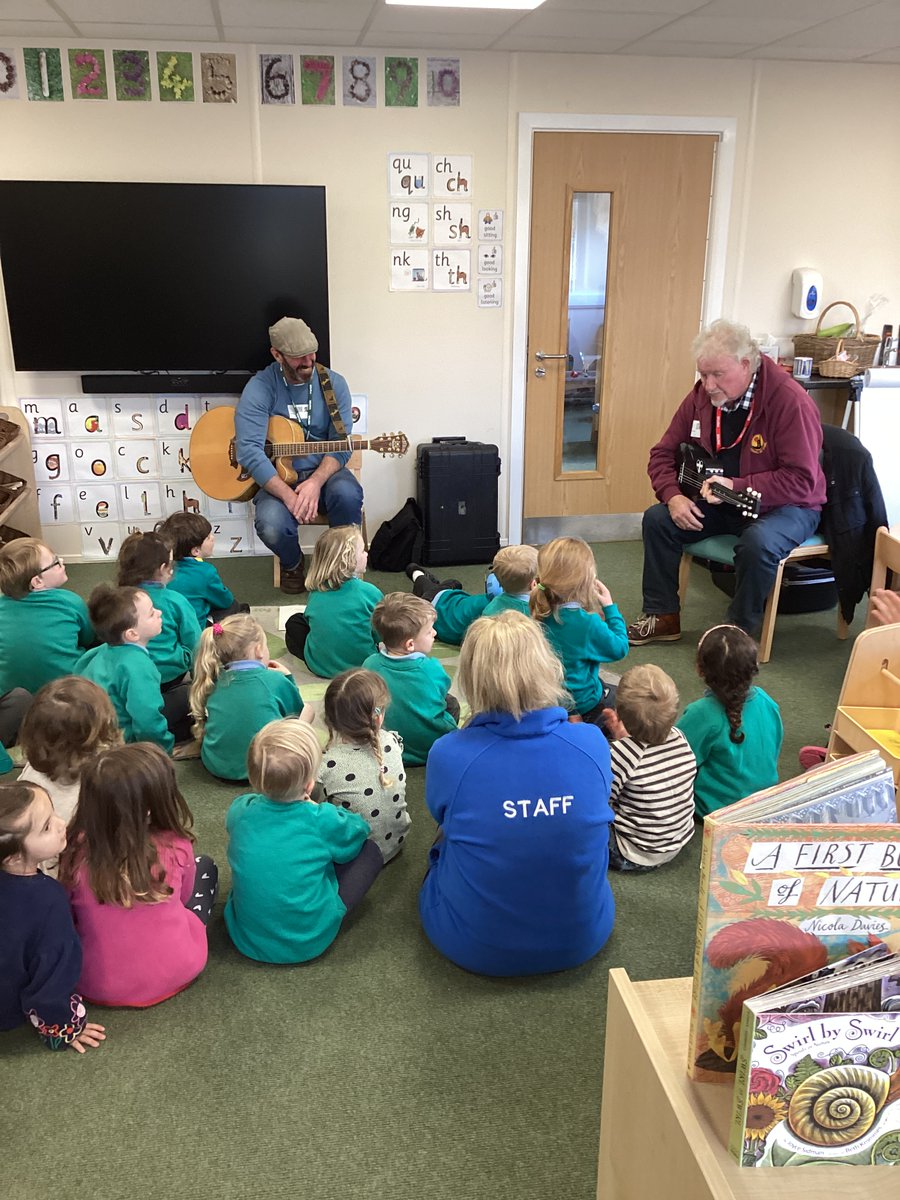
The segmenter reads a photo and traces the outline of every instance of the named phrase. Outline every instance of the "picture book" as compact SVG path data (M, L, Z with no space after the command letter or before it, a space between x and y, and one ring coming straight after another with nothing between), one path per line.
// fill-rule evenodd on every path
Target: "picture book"
M687 1072L698 1081L733 1082L743 1001L880 942L900 951L900 836L892 774L876 750L836 760L709 815L704 824Z
M900 1163L900 954L890 954L884 945L870 948L744 1003L736 1074L729 1150L741 1166L866 1165L895 1165Z

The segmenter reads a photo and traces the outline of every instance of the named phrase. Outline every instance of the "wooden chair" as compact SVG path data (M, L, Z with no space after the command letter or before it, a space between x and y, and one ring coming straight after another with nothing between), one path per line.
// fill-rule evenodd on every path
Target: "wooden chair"
M900 582L900 538L887 527L881 526L876 533L874 552L873 571L869 591L869 599L867 611L866 630L875 626L871 611L872 595L875 590L887 587L887 574L889 570L892 575L892 586L896 591Z
M898 745L900 728L900 625L892 624L864 630L856 639L852 648L831 728L827 751L828 760L858 752L877 749L894 773L895 785L900 785L900 749Z
M759 663L767 663L770 658L784 569L789 564L812 558L830 558L830 549L820 534L814 534L779 562L773 586L766 602L759 642ZM738 539L734 535L722 534L703 539L684 548L680 565L678 587L680 603L683 609L689 580L691 559L695 557L704 558L726 565L734 565L734 548ZM848 628L838 605L837 634L839 641L848 637Z
M346 466L355 476L357 480L361 485L362 452L357 449L351 455L347 462ZM273 558L273 585L276 589L280 588L281 578L281 571L280 560L276 554ZM365 510L363 507L361 518L361 529L364 543L368 548L368 543ZM327 526L329 522L327 516L318 515L314 521L308 523L312 525Z

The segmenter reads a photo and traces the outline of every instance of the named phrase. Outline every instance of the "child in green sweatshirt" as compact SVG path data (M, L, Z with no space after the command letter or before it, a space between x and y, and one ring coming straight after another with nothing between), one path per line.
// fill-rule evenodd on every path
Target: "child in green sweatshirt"
M176 744L190 741L187 685L170 689L164 700L161 692L159 671L149 654L148 645L161 634L162 614L145 591L131 587L116 588L108 584L100 584L92 592L89 603L91 620L103 644L87 652L76 664L75 673L90 679L109 694L126 742L151 741L171 753ZM176 751L175 757L185 757Z
M372 624L382 643L378 652L368 657L362 665L382 677L387 684L391 699L384 720L384 727L400 734L404 744L403 757L408 765L423 765L434 740L456 728L460 709L457 699L448 693L451 680L438 661L429 657L435 638L435 609L430 603L410 593L395 592L388 595L374 609Z

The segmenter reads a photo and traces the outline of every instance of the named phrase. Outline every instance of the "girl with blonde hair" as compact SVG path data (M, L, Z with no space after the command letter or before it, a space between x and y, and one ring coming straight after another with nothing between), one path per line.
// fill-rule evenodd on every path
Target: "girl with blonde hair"
M611 780L609 747L600 730L589 724L570 722L561 701L564 695L562 667L534 622L512 611L474 621L461 647L459 681L473 711L467 725L437 740L429 753L426 776L426 803L440 830L418 901L425 935L442 954L468 970L495 976L525 975L569 969L594 956L608 939L614 920L614 901L607 877Z
M309 725L293 720L270 721L252 740L248 758L251 793L236 797L227 814L228 858L232 873L232 889L225 906L225 922L233 943L242 954L257 961L275 963L303 963L323 953L337 936L347 914L361 901L382 868L383 858L363 817L342 807L313 801L312 794L322 754L317 737Z
M384 719L390 700L388 688L381 676L370 670L354 667L331 680L324 697L324 718L329 734L325 755L317 776L325 797L331 803L360 814L366 819L385 862L395 857L402 848L410 822L405 799L406 776L402 758L403 742L396 732L384 729Z
M201 743L200 756L208 771L221 779L242 780L247 779L247 753L254 735L272 719L299 716L304 710L304 704L296 683L288 668L269 658L266 634L255 618L245 614L235 614L209 626L202 632L196 655L190 697L194 736ZM306 712L305 719L312 720L312 712Z
M285 625L285 641L290 652L303 660L314 674L328 678L361 664L378 646L371 624L372 613L383 595L379 589L363 579L368 557L360 529L357 525L334 526L324 531L316 543L306 581L309 596L304 613L291 616Z
M586 542L576 537L560 537L544 545L538 552L538 575L530 596L530 610L563 665L566 687L572 699L573 711L585 722L602 725L602 709L615 707L615 688L603 682L599 674L600 664L623 659L629 650L625 623L605 584L598 580L593 552Z

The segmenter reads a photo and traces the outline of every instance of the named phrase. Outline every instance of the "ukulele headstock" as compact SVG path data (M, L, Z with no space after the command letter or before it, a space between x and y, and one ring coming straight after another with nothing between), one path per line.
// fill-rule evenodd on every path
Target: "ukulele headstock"
M387 434L371 439L369 444L371 449L385 456L401 456L406 454L409 448L409 441L405 434L400 432Z

